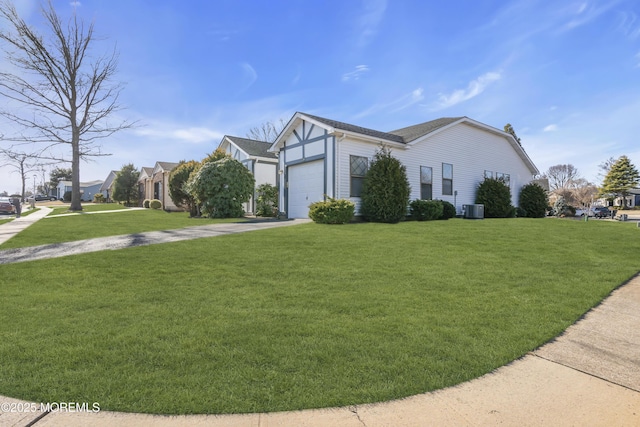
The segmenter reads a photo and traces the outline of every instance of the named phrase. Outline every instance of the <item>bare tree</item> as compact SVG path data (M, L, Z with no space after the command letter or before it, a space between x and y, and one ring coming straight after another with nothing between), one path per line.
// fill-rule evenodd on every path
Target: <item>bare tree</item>
M15 151L11 148L5 149L0 147L0 156L5 160L0 166L8 166L14 169L13 172L17 172L21 178L21 198L24 199L26 191L26 182L28 173L39 172L45 164L41 163L39 153L36 152L30 153L19 151Z
M61 21L50 0L40 9L46 25L47 36L42 35L19 16L13 4L8 0L0 0L0 16L7 24L0 27L0 38L7 59L17 72L0 72L0 93L7 101L0 114L20 128L13 135L1 137L13 143L32 146L43 145L42 156L53 160L71 162L72 176L72 189L71 210L82 210L80 199L80 160L86 160L90 157L106 155L102 151L99 141L120 130L128 128L134 124L125 120L109 123L108 118L121 109L116 102L123 86L112 82L117 66L118 55L116 51L104 56L93 56L90 49L95 40L93 23L86 28L75 12L66 24ZM26 107L26 111L5 107L15 105Z
M578 170L572 164L562 164L558 165L552 166L541 177L549 179L549 187L551 191L562 189L571 188L572 182L579 178Z
M259 141L268 142L274 142L280 133L284 128L287 124L285 120L281 118L278 123L274 123L270 121L264 122L260 126L251 128L247 134L246 133L247 138Z

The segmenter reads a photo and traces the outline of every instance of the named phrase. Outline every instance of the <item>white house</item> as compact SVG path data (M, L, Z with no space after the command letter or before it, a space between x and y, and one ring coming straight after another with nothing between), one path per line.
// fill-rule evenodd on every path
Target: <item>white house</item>
M109 174L106 179L100 187L99 192L103 194L106 202L112 202L113 191L115 179L118 171L111 170Z
M219 145L218 148L223 150L248 168L254 176L256 187L262 184L270 184L276 186L277 182L278 159L275 153L268 151L272 144L267 142L225 135ZM244 206L245 212L251 213L255 212L255 205L256 195L254 191L254 194L249 201Z
M382 132L299 112L291 118L269 150L277 154L280 194L279 207L290 218L307 218L309 205L326 197L351 199L356 205L356 214L359 210L362 183L369 164L376 151L384 144L405 165L411 188L411 199L436 199L450 201L460 213L463 205L474 204L477 186L485 177L502 178L511 189L512 202L516 207L521 187L530 182L539 171L519 143L509 133L465 117L442 118L389 132Z

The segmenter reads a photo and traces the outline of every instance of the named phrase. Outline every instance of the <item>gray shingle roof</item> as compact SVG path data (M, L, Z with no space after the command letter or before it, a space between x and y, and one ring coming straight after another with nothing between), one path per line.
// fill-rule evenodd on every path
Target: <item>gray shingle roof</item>
M441 118L415 125L388 132L383 132L346 123L320 117L305 113L300 113L315 120L337 129L361 134L369 136L388 140L401 143L408 143L418 138L461 119L462 117Z
M384 139L402 143L405 142L401 136L353 125L346 123L324 118L305 113L300 113L313 119L339 130L345 130L343 131L358 133L376 138Z
M267 151L271 146L273 144L270 142L266 142L244 138L232 136L227 135L226 137L243 150L251 156L263 157L276 159L277 158L275 154Z
M447 117L433 120L419 124L403 128L389 132L389 133L400 136L403 140L403 142L407 143L432 132L438 129L448 125L463 118L464 117Z
M179 163L171 162L160 162L160 161L156 163L165 171L170 171L172 170L179 165Z

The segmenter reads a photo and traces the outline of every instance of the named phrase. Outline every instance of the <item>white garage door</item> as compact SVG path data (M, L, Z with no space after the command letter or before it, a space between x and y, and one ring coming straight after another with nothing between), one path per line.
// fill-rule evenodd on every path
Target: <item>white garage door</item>
M324 200L324 160L310 162L288 167L288 218L308 218L308 208L311 203Z

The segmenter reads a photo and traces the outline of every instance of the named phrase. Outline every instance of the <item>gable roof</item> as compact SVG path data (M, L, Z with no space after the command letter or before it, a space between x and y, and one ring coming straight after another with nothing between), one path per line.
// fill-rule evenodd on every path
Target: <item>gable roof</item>
M304 113L297 113L325 124L337 130L346 131L352 133L356 133L373 137L385 139L396 142L404 143L402 136L391 133L383 132L350 124L320 117Z
M299 123L304 120L327 127L330 134L347 134L376 143L390 142L400 146L407 146L421 141L434 134L461 123L498 135L506 139L525 163L533 174L539 174L538 170L522 147L511 134L464 116L460 117L445 117L414 125L388 132L383 132L300 112L296 112L275 141L268 150L272 152L277 152Z
M226 135L223 137L223 141L226 139L238 146L242 150L249 156L262 157L276 159L277 157L274 153L268 151L272 144L271 142L267 142L232 136Z
M391 134L397 135L402 138L404 143L408 143L428 134L462 119L466 117L446 117L433 120L419 124L403 128L389 132Z
M154 172L157 170L170 171L179 165L179 163L175 162L162 162L158 161L155 166L153 170Z
M101 192L104 191L109 190L116 177L117 173L117 171L111 170L107 178L103 183L99 191Z

